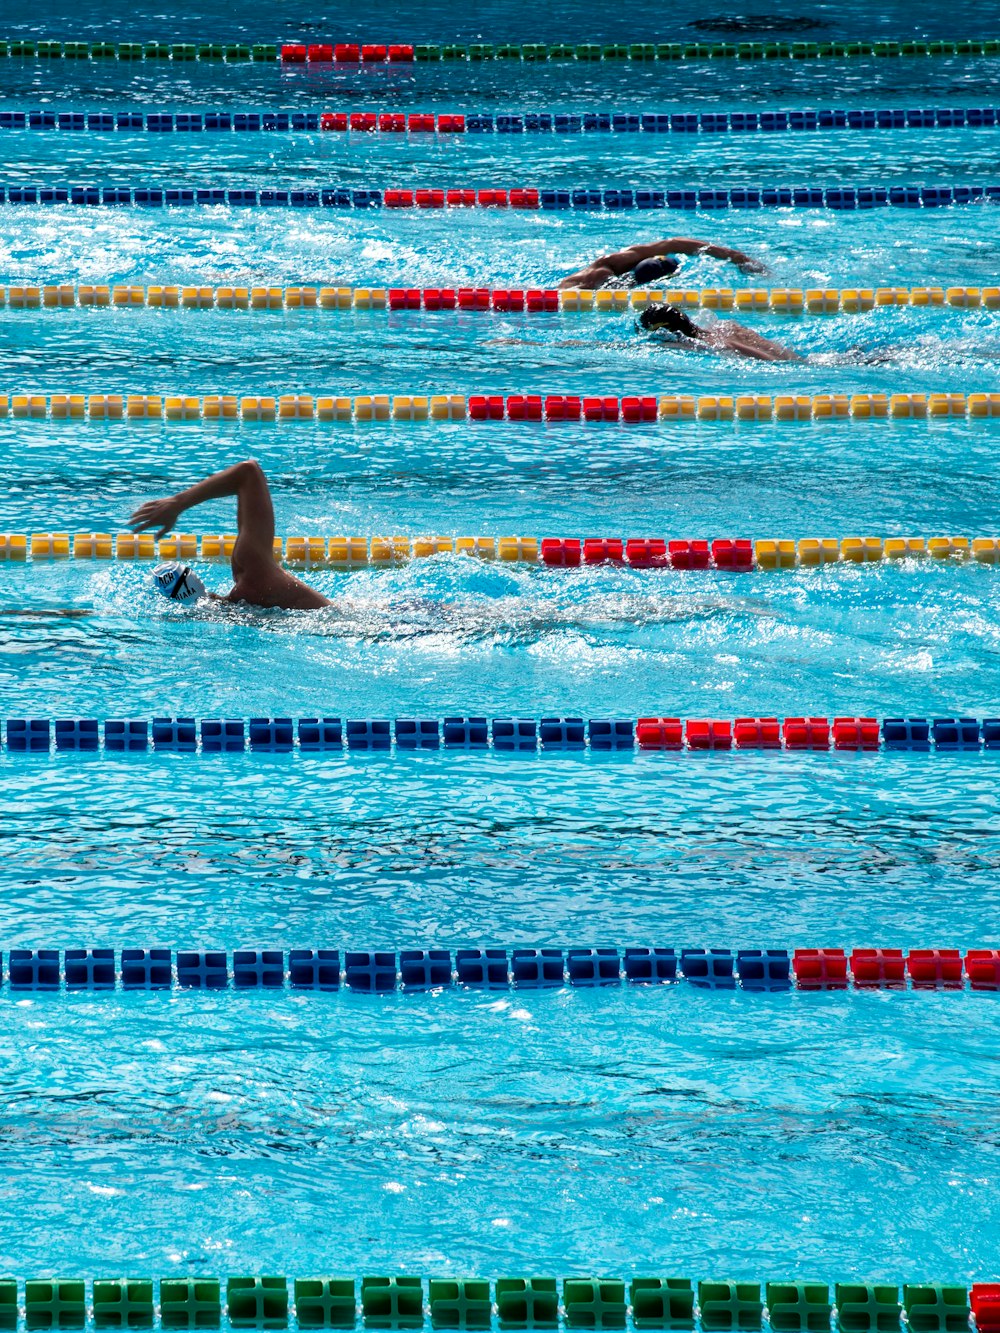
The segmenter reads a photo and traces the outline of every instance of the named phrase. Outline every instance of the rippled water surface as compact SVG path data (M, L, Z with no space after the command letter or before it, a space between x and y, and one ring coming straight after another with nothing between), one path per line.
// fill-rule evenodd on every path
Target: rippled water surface
M661 1268L710 1273L908 1277L914 1268L964 1281L992 1268L994 1218L989 1186L996 1176L996 1004L981 996L731 997L658 990L652 993L493 997L258 999L193 995L31 1002L0 1011L10 1048L1 1158L10 1181L31 1160L31 1189L17 1188L20 1216L0 1224L3 1259L32 1271L120 1268L136 1272L379 1270L449 1273L579 1269L628 1273ZM25 1196L45 1199L33 1226L24 1223ZM61 1054L72 1023L72 1064Z
M20 1273L589 1272L968 1281L996 1271L998 999L982 993L741 994L660 987L585 993L13 995L0 989L0 1271ZM995 945L1000 861L995 755L439 755L0 756L0 947L423 947L575 945L976 947ZM986 566L925 562L744 574L535 569L442 556L400 568L310 575L334 605L318 615L173 608L153 593L146 564L0 564L0 716L499 715L1000 714L1000 573ZM993 535L1000 496L992 422L753 425L131 425L0 420L0 532L121 530L135 506L253 453L271 477L279 533L624 536ZM1000 345L996 312L944 309L819 318L748 317L806 358L792 365L739 364L643 339L626 316L0 309L0 392L627 393L994 391ZM464 211L426 214L0 207L0 281L548 286L598 253L683 231L759 255L771 287L993 284L1000 208L633 215ZM519 136L115 135L2 133L2 183L249 185L691 185L982 182L996 179L997 129L764 136ZM989 106L999 101L994 59L800 63L327 69L0 62L4 108L305 108L710 110L815 106ZM561 0L536 13L512 1L429 8L399 1L339 15L210 2L188 11L8 1L2 36L282 40L334 34L384 40L684 40L701 33L816 37L993 36L990 10L888 5L631 6L628 18ZM691 287L751 282L715 260L687 260L678 279ZM192 532L231 530L231 501L184 516ZM228 570L202 565L209 586L226 591Z

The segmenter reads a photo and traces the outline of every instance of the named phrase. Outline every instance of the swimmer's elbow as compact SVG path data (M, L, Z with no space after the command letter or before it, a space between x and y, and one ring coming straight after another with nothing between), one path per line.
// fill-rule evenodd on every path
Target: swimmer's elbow
M237 465L238 481L241 486L266 484L266 479L263 469L256 458L251 457L244 460Z

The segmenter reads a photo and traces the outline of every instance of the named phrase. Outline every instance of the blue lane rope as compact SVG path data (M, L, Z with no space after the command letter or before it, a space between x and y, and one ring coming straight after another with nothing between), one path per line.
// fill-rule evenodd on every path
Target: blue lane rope
M1000 718L930 718L806 717L685 720L673 717L618 718L449 716L444 718L345 718L329 716L305 718L196 719L192 718L113 719L9 718L3 728L6 754L65 752L144 753L318 753L437 750L533 753L560 752L706 751L763 750L826 752L831 750L959 753L1000 752Z
M1000 949L914 949L857 948L849 954L843 949L728 949L631 946L511 948L491 946L451 949L438 948L391 950L316 948L222 950L153 948L12 948L0 957L0 983L7 981L9 993L29 992L200 989L337 991L342 988L365 993L436 990L460 986L482 989L585 987L685 983L703 989L759 992L842 989L1000 989Z
M638 188L511 189L509 206L513 209L607 211L648 210L716 211L729 209L798 208L849 211L887 207L913 209L1000 202L1000 184L909 186L905 185L848 187L796 186L664 189ZM458 206L508 207L508 191L458 187L420 189L431 199L418 203L413 189L350 188L333 186L310 189L179 188L136 186L45 186L0 184L0 205L41 205L168 207L203 206L360 209L367 208L434 209ZM447 202L448 193L465 196L458 204Z
M766 112L717 111L697 113L621 111L490 113L436 113L394 109L362 112L316 112L257 110L222 112L58 111L54 110L0 111L0 130L19 130L106 133L120 132L183 133L309 132L347 129L363 133L427 133L557 133L760 133L858 130L989 128L1000 124L1000 108L931 108L882 108L793 110Z

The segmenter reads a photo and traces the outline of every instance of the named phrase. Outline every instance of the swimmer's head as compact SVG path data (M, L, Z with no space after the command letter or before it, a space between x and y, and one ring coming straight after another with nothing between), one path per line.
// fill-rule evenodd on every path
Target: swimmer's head
M641 329L648 332L666 331L676 336L697 340L701 337L702 330L689 318L685 312L671 305L652 305L640 312L637 322Z
M635 267L632 274L636 286L642 286L675 274L680 266L676 260L666 255L659 255L642 260Z
M152 575L154 586L167 599L183 605L192 605L200 598L206 595L205 585L197 575L193 573L189 566L176 562L168 562L155 567Z

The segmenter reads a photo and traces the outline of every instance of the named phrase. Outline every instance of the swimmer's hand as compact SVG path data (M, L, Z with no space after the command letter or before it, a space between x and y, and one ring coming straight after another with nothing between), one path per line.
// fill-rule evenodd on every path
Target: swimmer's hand
M172 496L163 499L148 501L133 513L128 524L134 532L139 532L158 527L156 534L157 539L162 538L173 529L183 509L176 496Z
M765 264L758 260L739 251L732 261L742 272L749 274L766 274L768 270Z

